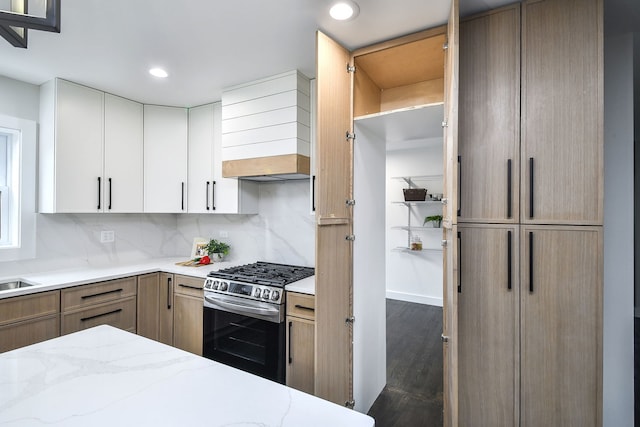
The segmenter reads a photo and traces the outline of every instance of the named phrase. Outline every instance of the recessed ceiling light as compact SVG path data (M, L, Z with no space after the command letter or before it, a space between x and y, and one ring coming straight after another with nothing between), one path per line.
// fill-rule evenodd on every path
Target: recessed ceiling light
M149 73L155 77L164 78L168 77L168 74L164 69L160 68L153 68L149 70Z
M329 13L333 19L344 21L353 19L358 16L359 12L359 8L358 4L353 1L349 0L340 0L335 2L334 2L330 9Z

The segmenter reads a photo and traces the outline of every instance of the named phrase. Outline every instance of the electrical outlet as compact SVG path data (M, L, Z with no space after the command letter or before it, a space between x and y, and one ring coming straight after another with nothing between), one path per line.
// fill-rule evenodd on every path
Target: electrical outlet
M101 231L100 239L101 243L109 243L114 242L115 238L115 232L113 231Z
M220 231L219 233L219 237L224 238L228 238L229 235L227 231Z

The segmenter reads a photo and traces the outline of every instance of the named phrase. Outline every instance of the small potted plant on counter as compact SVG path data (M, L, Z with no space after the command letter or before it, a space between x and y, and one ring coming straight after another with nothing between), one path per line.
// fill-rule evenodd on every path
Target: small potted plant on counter
M424 225L428 222L432 222L434 228L439 228L441 227L441 223L443 218L442 215L433 215L431 216L427 216L424 221L423 224Z
M224 257L228 254L230 249L230 245L224 242L219 241L215 239L211 239L206 247L208 255L212 261L216 262L222 261Z

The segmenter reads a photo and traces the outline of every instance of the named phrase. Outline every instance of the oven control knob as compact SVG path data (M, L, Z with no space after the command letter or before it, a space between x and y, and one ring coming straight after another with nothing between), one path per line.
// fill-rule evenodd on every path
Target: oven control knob
M262 290L259 288L255 288L253 292L253 296L257 298L261 298L260 297L262 293Z
M219 281L214 281L211 287L212 287L213 290L217 290L219 287Z
M277 301L279 299L280 295L279 291L275 290L274 290L271 295L271 299L274 301Z
M262 292L262 298L265 299L269 299L270 295L270 290L268 289L264 289Z
M226 291L228 288L228 284L225 282L221 282L219 288L219 290L224 291Z

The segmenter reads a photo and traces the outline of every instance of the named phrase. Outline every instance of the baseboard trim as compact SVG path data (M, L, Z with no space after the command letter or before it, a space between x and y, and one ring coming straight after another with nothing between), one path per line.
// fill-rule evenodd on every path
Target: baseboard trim
M443 299L439 298L416 294L406 293L387 290L386 293L386 298L390 299L416 303L435 306L443 307Z

